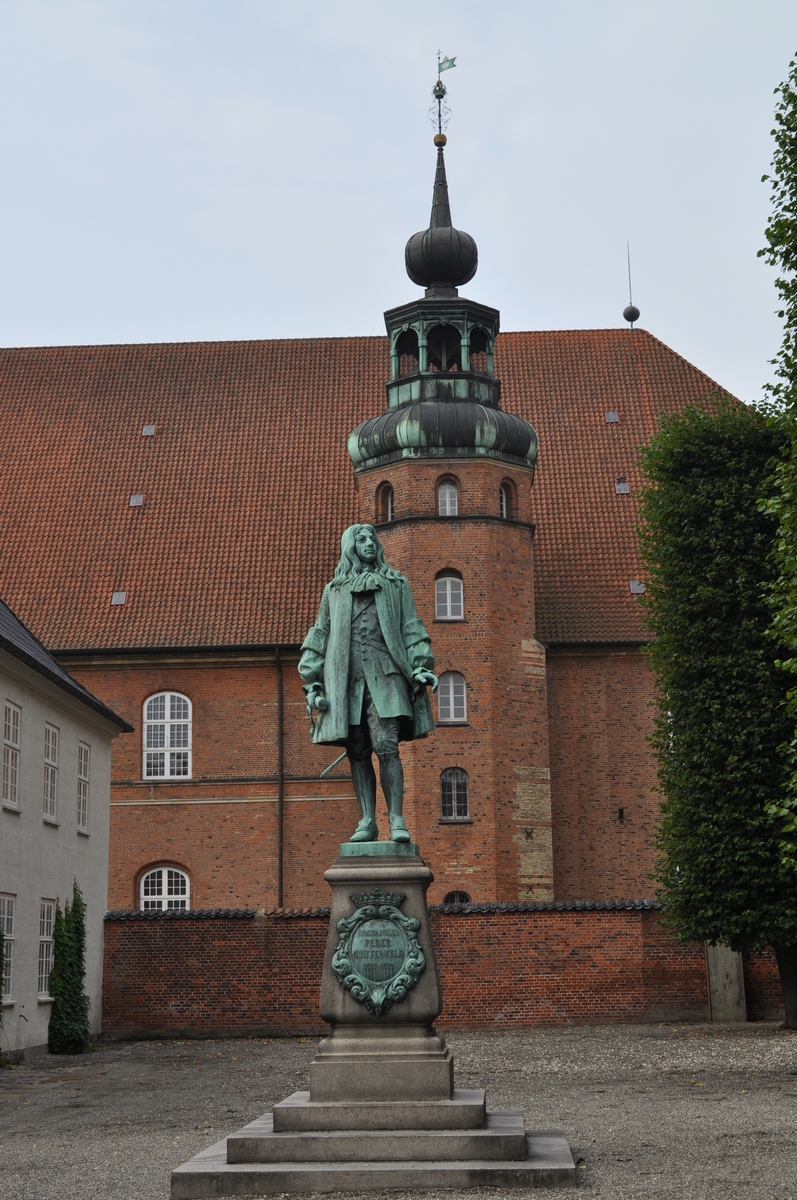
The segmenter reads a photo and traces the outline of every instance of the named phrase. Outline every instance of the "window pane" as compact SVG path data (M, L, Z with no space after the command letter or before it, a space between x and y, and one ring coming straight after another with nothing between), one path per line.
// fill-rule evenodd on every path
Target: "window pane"
M438 579L435 584L435 592L436 610L435 614L437 619L445 619L448 615L448 591L446 579Z
M163 870L156 870L147 874L144 878L142 885L142 895L146 897L161 896L163 892Z
M187 887L188 881L186 876L182 872L172 869L168 869L167 873L168 877L167 892L168 896L183 896L187 894Z
M161 777L165 775L165 753L149 752L146 755L145 773L147 777Z
M40 932L39 936L43 938L48 938L52 936L52 931L54 919L54 902L50 901L42 901L40 909Z
M170 746L175 748L180 747L189 747L189 726L186 724L175 724L170 727Z
M3 767L2 800L8 804L17 805L18 801L18 771L19 751L11 746L5 745L3 755Z
M4 998L12 995L13 968L13 960L14 942L11 940L6 940L4 944L4 969L2 989Z
M188 752L174 752L169 755L170 761L170 775L176 777L188 777Z
M441 676L438 694L438 720L442 722L449 721L463 721L467 720L466 705L466 688L464 676L456 672L446 672Z
M457 488L455 484L451 482L444 482L439 485L438 492L438 511L440 516L450 516L457 515L458 509L458 497Z
M160 720L165 719L166 713L166 699L165 695L160 695L154 697L147 702L146 709L146 718L150 720Z
M449 588L449 617L454 618L461 618L463 615L463 592L462 581L457 578L452 578L447 581Z
M12 705L6 704L4 708L4 741L14 746L19 746L19 722L20 714L18 709Z
M173 695L170 698L170 720L187 720L189 716L189 707L188 702L184 697Z
M157 748L165 746L165 735L166 725L153 724L147 726L146 733L146 744L148 748Z
M49 993L49 985L52 957L52 943L49 941L40 941L39 946L38 977L38 994L45 995Z

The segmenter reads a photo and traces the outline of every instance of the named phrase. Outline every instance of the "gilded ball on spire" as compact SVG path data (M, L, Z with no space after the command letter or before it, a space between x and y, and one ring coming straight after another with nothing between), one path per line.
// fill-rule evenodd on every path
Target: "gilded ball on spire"
M447 138L445 134L439 131L434 137L434 143L437 148L444 147L447 143Z

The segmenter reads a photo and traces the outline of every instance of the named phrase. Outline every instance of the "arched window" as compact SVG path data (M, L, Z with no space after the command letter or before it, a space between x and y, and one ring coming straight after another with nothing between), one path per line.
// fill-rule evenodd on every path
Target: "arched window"
M463 769L455 767L445 769L440 775L440 811L442 820L469 820L469 782L467 772Z
M486 334L480 328L474 328L471 332L469 344L469 355L470 369L473 373L488 374L488 356L487 352L488 342Z
M416 374L419 368L419 357L418 336L416 330L404 330L396 341L396 355L398 363L398 376L404 376Z
M452 570L439 573L435 581L435 619L440 620L462 620L464 616L463 595L463 586L462 579L458 572Z
M458 905L466 905L472 902L469 894L463 891L456 890L450 892L445 895L443 903L445 906Z
M148 872L141 878L140 889L140 906L142 910L165 909L188 909L190 905L190 882L186 873L178 869L170 867L159 867Z
M455 723L467 721L466 686L464 676L457 672L445 672L440 678L438 692L438 723Z
M515 517L515 488L512 482L506 480L500 484L499 493L499 514L502 519L509 519Z
M450 517L458 515L458 489L456 483L450 480L444 480L438 484L437 492L438 500L438 515Z
M451 325L437 325L432 328L427 335L428 371L449 372L461 370L462 345L460 330Z
M377 507L378 521L382 523L392 521L394 517L394 490L391 484L385 482L380 485L377 492Z
M191 774L192 741L191 734L191 702L186 696L177 693L163 692L148 698L144 704L143 772L144 778L189 778Z

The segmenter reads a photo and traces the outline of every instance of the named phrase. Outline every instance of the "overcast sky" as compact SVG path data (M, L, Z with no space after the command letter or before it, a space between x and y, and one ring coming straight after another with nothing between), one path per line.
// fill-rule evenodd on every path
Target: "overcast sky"
M403 247L408 236L428 223L434 160L429 110L438 48L458 62L445 76L452 113L447 158L454 223L478 242L481 266L466 294L501 309L504 330L619 326L627 299L626 240L631 242L634 298L643 326L745 400L757 398L781 339L771 270L756 258L769 208L768 188L759 181L771 161L774 88L785 76L797 43L797 2L789 0L298 0L0 0L0 344L15 345L357 335L383 332L382 311L419 294L403 273Z

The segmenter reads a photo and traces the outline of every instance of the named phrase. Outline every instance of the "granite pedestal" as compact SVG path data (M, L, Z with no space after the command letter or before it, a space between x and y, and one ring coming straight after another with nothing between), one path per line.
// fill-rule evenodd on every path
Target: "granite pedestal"
M521 1112L487 1112L484 1090L454 1090L453 1056L433 1024L443 1005L425 893L433 877L413 843L344 843L339 857L324 876L333 890L330 926L322 977L320 1012L331 1028L310 1067L310 1092L295 1092L264 1116L206 1150L172 1173L172 1200L231 1195L266 1195L280 1192L369 1191L390 1188L563 1186L576 1183L575 1166L565 1136L557 1131L527 1133Z

